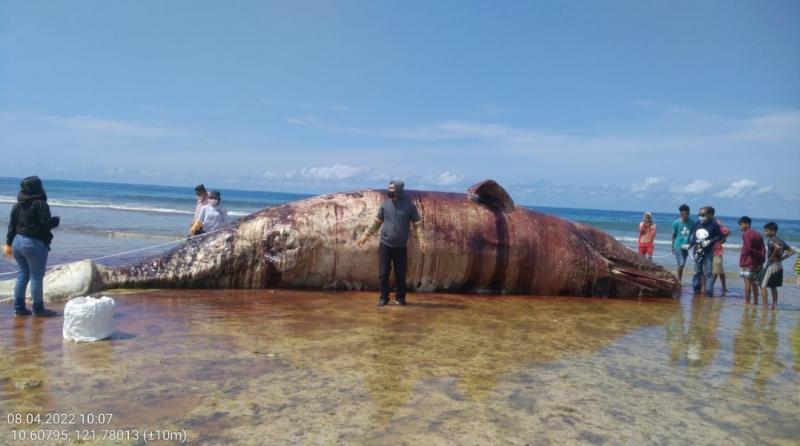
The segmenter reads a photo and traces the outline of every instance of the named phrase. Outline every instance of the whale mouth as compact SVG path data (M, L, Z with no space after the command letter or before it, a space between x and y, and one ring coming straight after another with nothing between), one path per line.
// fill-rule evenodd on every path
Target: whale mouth
M610 270L614 276L623 281L644 289L652 291L673 291L678 287L673 280L666 279L635 269L619 267L614 267Z

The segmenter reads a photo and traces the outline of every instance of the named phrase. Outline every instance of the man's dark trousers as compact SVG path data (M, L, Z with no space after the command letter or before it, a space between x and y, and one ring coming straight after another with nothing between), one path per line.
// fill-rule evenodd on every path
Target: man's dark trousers
M407 247L390 247L380 242L379 253L379 272L380 290L381 294L380 299L388 301L390 289L389 280L392 267L394 268L396 281L396 300L404 303L406 295L406 279Z

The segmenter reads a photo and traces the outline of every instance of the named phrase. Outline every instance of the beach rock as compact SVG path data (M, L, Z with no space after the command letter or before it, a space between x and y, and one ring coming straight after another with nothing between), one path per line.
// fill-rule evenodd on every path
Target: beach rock
M28 380L23 380L15 382L15 387L20 390L29 390L41 387L43 384L43 380L27 379Z

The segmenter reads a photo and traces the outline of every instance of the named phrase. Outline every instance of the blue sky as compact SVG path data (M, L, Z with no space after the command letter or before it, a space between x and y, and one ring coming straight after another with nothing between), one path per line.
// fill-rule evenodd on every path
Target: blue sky
M800 1L737 2L621 2L317 1L270 2L130 1L0 1L0 175L184 185L202 182L220 187L313 193L383 186L390 177L404 177L410 188L461 191L476 181L491 177L507 187L517 202L531 205L670 211L685 200L694 206L713 203L721 213L800 218Z

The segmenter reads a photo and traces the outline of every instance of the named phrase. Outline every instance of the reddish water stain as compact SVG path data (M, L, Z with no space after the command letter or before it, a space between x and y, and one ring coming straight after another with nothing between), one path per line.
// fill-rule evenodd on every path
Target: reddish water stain
M594 396L610 406L631 399L614 386L628 386L661 395L664 419L678 413L679 399L708 390L685 380L706 369L717 371L700 383L713 390L718 374L756 385L759 392L776 392L777 382L798 382L794 368L781 375L778 363L793 363L768 333L785 333L797 317L788 311L783 325L756 307L742 313L739 300L685 299L681 302L660 299L650 302L599 299L411 294L407 307L375 308L375 293L268 290L148 290L131 294L110 292L117 302L113 339L90 344L76 344L61 340L61 319L14 318L10 306L0 307L0 399L7 410L25 413L114 413L112 428L169 426L186 430L199 443L258 444L259 436L268 435L279 442L388 443L410 433L399 427L484 432L489 427L504 426L505 432L528 432L545 413L549 418L571 404L570 399L610 385L608 392ZM765 336L764 347L729 337L742 320L743 330ZM491 409L497 416L470 424L468 415L461 421L455 414ZM572 411L597 412L596 403L587 400ZM561 434L578 440L582 432L563 425ZM629 376L630 371L653 367L658 373ZM770 351L774 359L749 361ZM436 443L438 433L416 439ZM777 414L788 414L785 406L770 407ZM776 432L788 432L778 416ZM762 367L750 377L747 365ZM638 414L619 409L623 415L637 419ZM550 399L561 401L560 406L548 407ZM596 434L613 437L613 430ZM541 393L556 392L541 400Z

